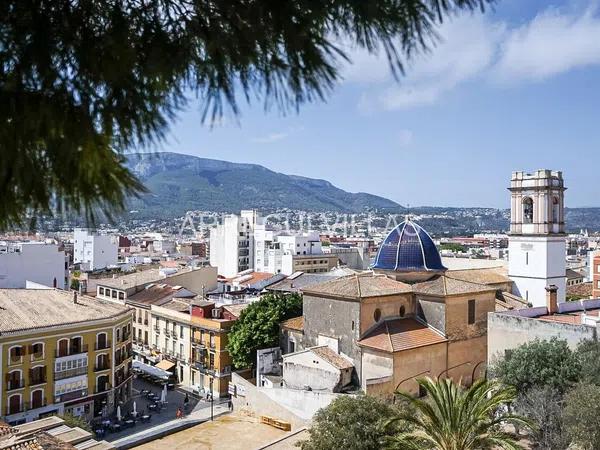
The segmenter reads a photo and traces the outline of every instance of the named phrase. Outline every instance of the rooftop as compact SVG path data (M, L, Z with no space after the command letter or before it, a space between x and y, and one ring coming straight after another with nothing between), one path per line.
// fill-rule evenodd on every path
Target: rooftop
M406 272L418 272L443 271L447 269L442 265L441 257L438 250L428 233L416 223L407 219L391 231L384 240L380 246L372 269Z
M160 272L160 269L150 269L114 277L113 278L99 279L97 281L97 285L100 286L125 289L131 287L153 282L157 282L167 277Z
M466 294L492 291L496 291L496 288L484 284L474 283L453 278L449 275L438 275L429 280L412 285L413 292L427 295L442 296Z
M354 367L353 363L345 357L335 352L327 346L322 346L318 347L314 347L308 350L320 357L331 364L335 367L341 370L350 368Z
M298 292L301 290L323 282L340 278L343 274L324 272L326 273L311 273L297 272L278 282L268 286L267 290L289 292Z
M440 343L448 341L443 336L431 328L416 320L411 318L385 320L378 325L364 336L358 343L361 346L367 347L387 352L397 352Z
M507 274L507 270L502 267L493 267L489 268L479 268L456 270L450 270L446 272L446 275L455 279L480 284L489 284L510 283L511 281Z
M57 289L0 289L0 335L31 329L55 326L60 326L117 317L131 311L127 307L116 303L84 295L78 295L77 303L73 303L74 293Z
M558 304L558 312L549 315L548 308L544 306L497 312L497 314L507 315L525 318L574 325L590 325L595 327L600 318L600 299L590 299L586 300L572 301L563 302Z
M307 294L313 294L355 299L357 300L363 298L409 293L413 290L410 285L392 279L384 275L371 272L367 272L362 274L357 274L336 279L314 285L302 290Z
M165 284L152 284L154 283L148 285L142 290L128 297L127 301L149 305L151 304L160 306L170 301L174 298L192 298L196 296L196 294L180 286L172 286Z
M298 331L303 331L304 327L304 323L303 316L301 316L297 317L291 318L285 321L281 322L280 327L288 329Z

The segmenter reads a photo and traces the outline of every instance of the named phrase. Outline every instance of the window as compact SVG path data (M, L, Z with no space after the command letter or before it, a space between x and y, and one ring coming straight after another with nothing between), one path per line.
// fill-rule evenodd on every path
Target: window
M474 324L475 322L475 300L469 300L468 303L468 324Z
M523 199L523 223L524 223L528 224L533 223L533 201L531 198L527 197Z
M379 321L381 317L381 313L380 309L376 308L373 315L375 322L377 322Z
M529 263L529 253L527 252L525 252L525 261L526 259L525 264L528 265Z
M42 359L44 356L44 344L42 343L34 343L31 348L31 352L33 359Z
M120 292L119 291L118 296L120 300L124 300L124 292Z
M104 295L104 289L103 287L99 287L99 295Z
M180 338L183 338L184 336L184 328L181 324L180 326Z
M116 290L112 290L111 295L112 298L117 298L117 292Z
M402 305L399 310L399 315L400 317L404 317L405 313L405 307L406 306Z
M560 206L558 197L553 197L552 210L552 219L553 223L557 223L556 224L560 222Z
M24 352L21 346L15 346L10 349L10 363L13 364L17 364L21 362L21 358Z

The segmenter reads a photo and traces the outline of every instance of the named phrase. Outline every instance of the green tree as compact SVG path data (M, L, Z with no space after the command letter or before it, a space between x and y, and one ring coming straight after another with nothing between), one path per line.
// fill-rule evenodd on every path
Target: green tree
M251 304L243 310L239 318L234 324L229 334L227 349L231 355L236 368L246 368L255 366L256 354L257 349L274 347L279 345L279 325L282 321L302 315L302 297L298 294L270 294L265 295L258 301Z
M520 394L534 386L541 387L548 386L562 393L579 380L580 374L580 363L576 355L569 347L566 341L553 338L549 340L537 340L523 345L513 350L493 365L491 372L493 376L498 378L505 384L515 386Z
M0 2L0 25L1 35L0 68L0 227L22 222L26 212L37 213L70 210L93 218L96 207L109 214L122 210L128 195L143 193L144 187L123 163L126 150L156 147L164 139L166 128L193 95L201 99L203 116L216 119L228 108L237 115L240 99L263 102L266 109L274 105L283 112L314 100L325 99L342 76L342 66L355 48L386 54L394 75L402 74L407 58L434 45L436 28L446 17L462 10L482 9L495 0L341 0L314 2L299 0L264 1L258 0L106 0L102 1L40 0L11 0Z
M534 426L530 431L529 437L536 447L543 450L563 450L569 447L570 441L564 429L563 413L564 403L561 393L547 386L534 387L519 396L513 405L515 411L519 414L531 420Z
M582 382L588 384L594 384L600 387L600 341L587 339L580 342L575 353L580 365L581 369L580 377Z
M595 385L583 384L578 385L565 395L565 406L563 416L565 429L568 436L578 449L591 450L600 448L600 387Z
M529 427L531 423L523 417L506 412L506 406L516 399L516 390L494 381L478 380L470 387L465 389L450 379L446 379L435 381L429 378L418 379L419 386L428 394L426 399L413 398L409 393L397 392L399 396L410 402L416 408L416 413L401 413L390 422L401 420L415 427L409 431L398 433L387 442L388 448L424 450L476 450L497 448L512 449L521 449L514 436L502 430L502 424L509 423L518 424Z
M64 420L65 424L66 425L73 428L78 427L83 429L89 432L92 432L92 429L90 425L84 418L67 413L59 417Z
M372 396L362 395L355 397L345 395L335 399L330 405L319 410L314 417L311 426L308 430L309 439L297 444L304 450L326 450L335 449L360 450L379 450L384 443L385 437L402 430L396 430L385 429L383 425L398 413L396 408Z

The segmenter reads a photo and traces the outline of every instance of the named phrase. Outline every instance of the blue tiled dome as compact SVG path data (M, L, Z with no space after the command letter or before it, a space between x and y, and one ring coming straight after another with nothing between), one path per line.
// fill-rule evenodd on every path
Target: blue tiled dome
M442 271L446 270L442 263L440 255L433 241L427 232L417 224L407 219L390 232L381 245L379 249L372 268L374 269L403 272L419 272Z

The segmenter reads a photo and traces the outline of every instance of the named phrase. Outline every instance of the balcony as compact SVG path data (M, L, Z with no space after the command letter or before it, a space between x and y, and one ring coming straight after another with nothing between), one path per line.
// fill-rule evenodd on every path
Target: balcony
M88 371L88 366L83 366L85 367L80 367L66 370L64 371L54 372L54 380L60 380L73 377L84 375L86 375Z
M106 341L104 342L99 342L95 343L95 347L94 347L96 351L101 350L105 350L111 348L112 344L111 341Z
M94 366L94 372L98 372L106 370L109 370L111 367L110 362L108 362L104 364L99 364Z
M160 327L157 325L154 326L154 331L159 334L160 334Z
M83 354L88 352L88 346L89 345L85 344L79 347L72 347L66 350L62 350L58 349L55 352L55 357L58 358L80 354Z
M129 340L131 336L131 333L129 332L127 333L123 333L122 341L124 342Z
M192 346L194 346L202 349L206 348L206 346L204 342L199 338L192 338L191 341Z
M148 321L146 318L143 322L145 326L146 325L147 326L149 322Z
M170 330L166 328L165 329L164 327L163 332L166 335L164 336L170 337Z
M21 413L25 411L24 404L13 407L7 406L5 409L5 415L8 416L8 415Z
M82 398L87 397L88 393L88 389L86 388L62 394L55 397L55 403L59 403L78 399Z
M7 380L6 385L6 390L9 391L24 388L25 384L24 378L19 380Z
M111 389L112 388L110 383L107 383L103 386L96 386L94 393L97 394L110 391Z
M47 381L47 377L45 373L41 376L31 377L29 379L29 386L34 386L46 383Z
M172 337L173 340L178 340L179 338L179 336L174 332L173 332L171 337Z
M24 408L27 410L31 410L44 407L47 406L47 401L44 397L41 401L33 402L25 402Z

